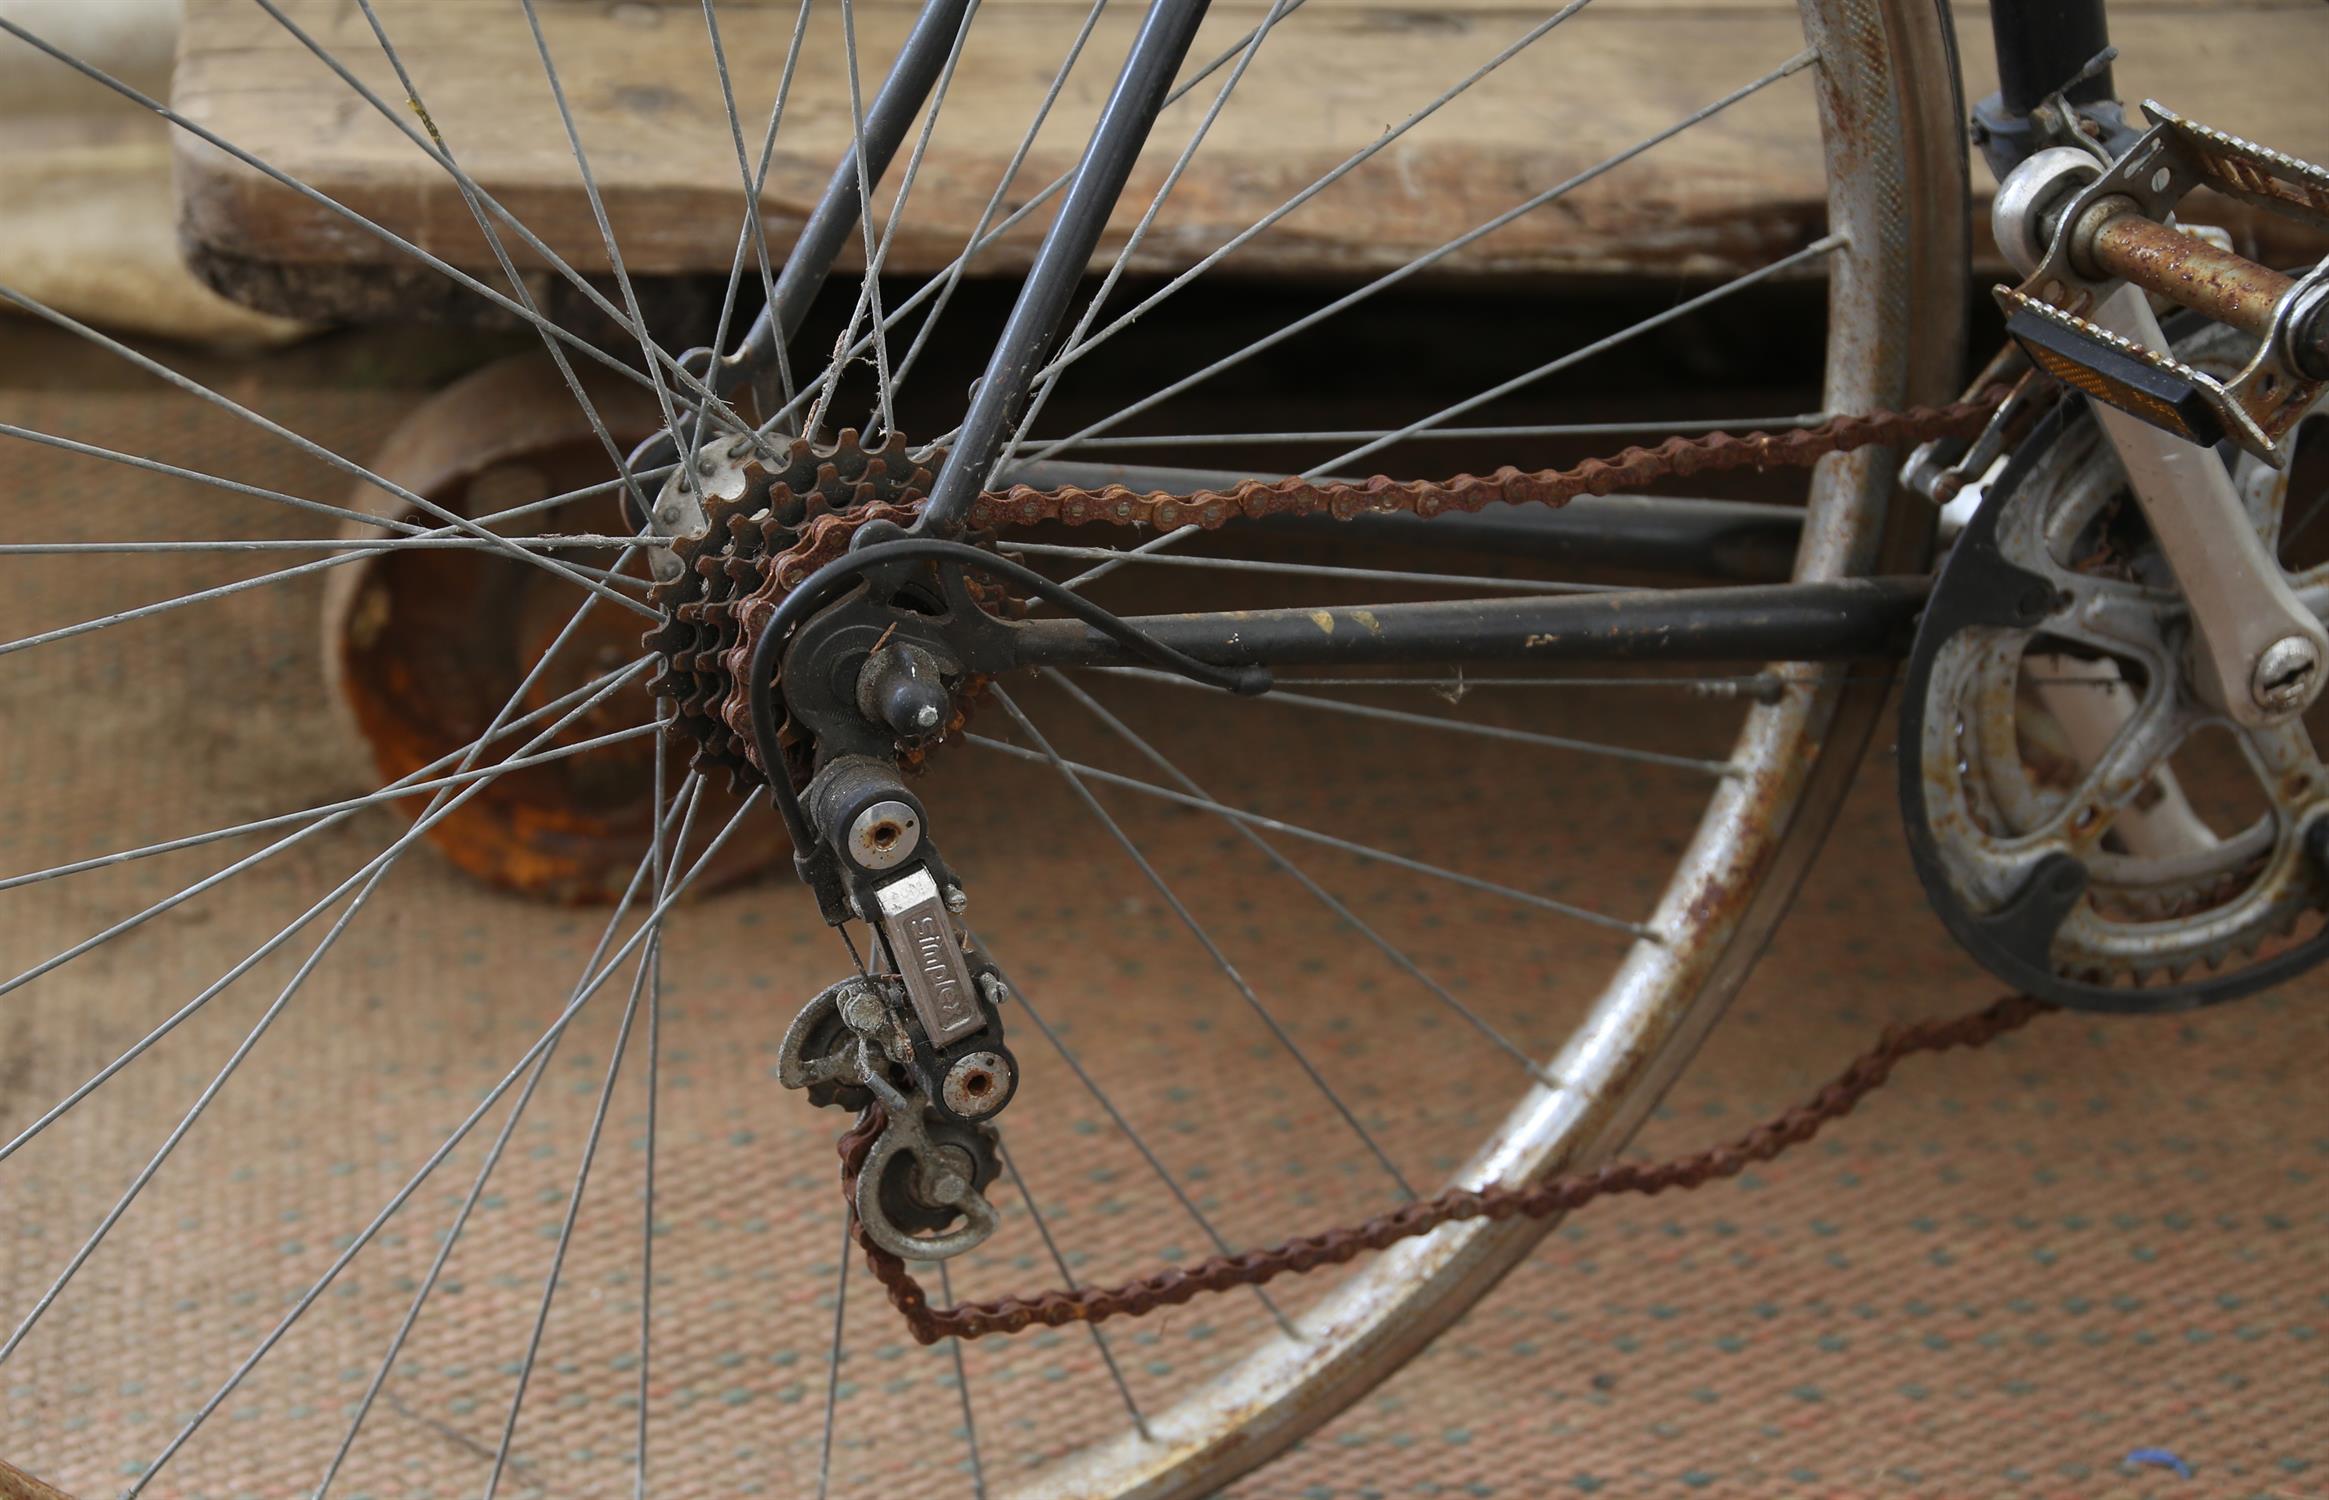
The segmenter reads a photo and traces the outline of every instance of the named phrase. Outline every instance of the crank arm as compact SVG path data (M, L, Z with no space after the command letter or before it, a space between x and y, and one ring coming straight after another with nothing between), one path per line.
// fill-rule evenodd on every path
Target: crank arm
M2276 466L2286 463L2289 434L2329 376L2329 262L2305 278L2289 279L2174 229L2169 213L2190 188L2208 184L2317 221L2329 174L2182 121L2155 105L2146 108L2160 123L2123 157L2103 168L2081 151L2062 147L2031 156L2002 183L1992 221L1999 248L2026 277L2020 288L1999 290L2011 334L2041 369L2086 394L2192 615L2192 685L2201 699L2244 727L2262 727L2299 715L2318 697L2329 674L2329 633L2292 591L2265 540L2257 534L2215 444L2222 437ZM2146 293L2164 296L2262 338L2256 356L2228 385L2177 362Z
M2240 724L2258 728L2300 714L2321 692L2329 656L2329 633L2291 589L2277 561L2252 525L2225 464L2214 448L2194 444L2110 403L2096 402L2092 410L2120 459L2147 523L2191 609L2194 633L2194 686L2201 696ZM2123 285L2089 313L2095 324L2139 347L2163 352L2169 345L2141 289Z

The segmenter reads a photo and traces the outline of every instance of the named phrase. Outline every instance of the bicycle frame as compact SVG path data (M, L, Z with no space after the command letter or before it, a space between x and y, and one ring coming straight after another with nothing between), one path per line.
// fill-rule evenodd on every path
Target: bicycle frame
M1133 623L1199 660L1226 664L1380 664L1493 660L1700 660L1711 661L1896 659L1904 655L1930 581L1916 577L1825 584L1542 596L1324 612L1334 621L1364 613L1375 626L1329 627L1308 611L1153 616ZM977 496L995 481L998 453L1059 331L1069 302L1209 5L1209 0L1153 0L914 528L920 537L955 538ZM785 264L775 294L733 353L714 360L709 383L722 394L769 375L863 209L865 190L883 173L925 101L966 9L966 0L928 0L863 121L862 148L841 160ZM2110 70L2094 62L2108 45L2103 0L1997 0L1992 9L2004 115L2022 117L2058 89L2080 103L2111 98ZM1703 501L1699 513L1679 512L1672 527L1638 516L1622 542L1629 564L1716 577ZM1046 621L1018 628L1015 651L981 667L1107 664L1124 659L1120 644L1076 621ZM1574 560L1595 551L1585 526L1543 532ZM657 437L634 455L634 467L669 461L668 437ZM1737 523L1771 525L1770 507L1738 506ZM1113 471L1134 484L1145 471ZM1084 466L1051 464L1054 475Z

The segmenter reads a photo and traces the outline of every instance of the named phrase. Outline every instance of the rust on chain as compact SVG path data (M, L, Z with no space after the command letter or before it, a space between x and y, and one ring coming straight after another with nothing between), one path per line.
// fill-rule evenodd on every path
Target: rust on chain
M1463 1219L1552 1218L1604 1197L1694 1188L1770 1160L1809 1140L1886 1081L1901 1059L1917 1053L1979 1047L2055 1008L2029 996L2012 996L1956 1018L1894 1026L1812 1097L1726 1143L1655 1163L1621 1162L1524 1186L1454 1187L1353 1225L1294 1238L1275 1246L1163 1269L1115 1286L1065 1288L936 1308L901 1259L873 1243L849 1207L851 1227L870 1268L917 1341L926 1345L948 1337L963 1339L1141 1315L1166 1306L1340 1263ZM876 1102L839 1141L845 1204L854 1204L857 1175L887 1119Z
M1039 490L1024 485L982 495L974 502L967 523L980 532L1047 523L1149 526L1161 532L1276 516L1327 515L1340 519L1393 511L1424 517L1480 510L1492 502L1562 505L1580 495L1604 495L1668 479L1718 471L1807 467L1830 455L1875 446L1907 446L1943 437L1972 437L1981 431L2010 388L1998 383L1954 404L1834 417L1819 425L1781 430L1672 436L1652 447L1635 446L1561 470L1524 471L1507 465L1486 476L1466 474L1443 480L1248 480L1228 489L1181 495L1139 491L1120 485ZM725 691L702 694L713 735L734 757L725 763L749 775L762 772L751 726L748 679L755 646L782 598L824 563L842 555L854 530L877 515L910 524L923 502L913 501L822 515L811 521L791 547L756 559L756 585L724 608L718 647L696 653L697 671Z

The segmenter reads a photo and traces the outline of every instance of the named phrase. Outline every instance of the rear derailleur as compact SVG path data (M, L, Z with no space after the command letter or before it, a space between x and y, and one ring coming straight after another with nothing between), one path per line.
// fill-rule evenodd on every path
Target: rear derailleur
M1000 1170L995 1120L1012 1099L1019 1075L1001 1020L1008 984L957 921L968 900L961 881L937 850L926 811L899 775L900 754L928 747L971 680L946 637L950 613L978 609L957 577L930 588L927 572L873 577L802 625L789 644L781 673L791 732L812 743L815 771L797 798L801 822L812 836L796 850L796 863L830 924L868 923L875 947L871 966L817 994L789 1025L780 1050L779 1080L821 1106L880 1111L884 1122L856 1177L853 1205L867 1239L904 1260L935 1260L962 1254L995 1229L997 1213L984 1195Z

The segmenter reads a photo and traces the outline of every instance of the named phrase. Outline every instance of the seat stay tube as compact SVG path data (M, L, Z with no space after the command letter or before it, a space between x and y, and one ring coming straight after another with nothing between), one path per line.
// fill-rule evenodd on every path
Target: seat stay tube
M787 255L774 283L774 301L762 307L733 352L713 359L704 379L713 393L724 399L748 382L771 384L779 350L795 336L865 209L861 190L880 182L929 97L967 13L970 0L927 0L863 117L863 180L856 141L845 151ZM658 431L631 454L633 470L663 466L678 457L670 433ZM767 390L762 391L763 404L772 407Z
M973 396L963 422L933 484L929 502L914 528L918 535L947 538L960 534L969 509L985 486L1012 422L1017 418L1116 203L1209 6L1209 0L1153 0L1139 32Z

